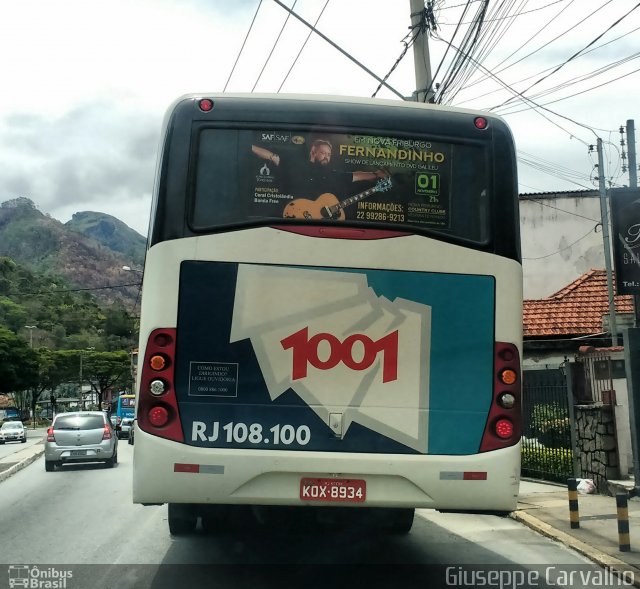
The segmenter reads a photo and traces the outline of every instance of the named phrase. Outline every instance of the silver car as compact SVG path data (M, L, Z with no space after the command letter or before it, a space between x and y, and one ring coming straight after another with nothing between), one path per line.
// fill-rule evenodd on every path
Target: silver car
M123 418L121 423L119 427L120 431L119 432L119 438L129 438L131 434L131 430L133 425L133 418Z
M67 463L92 462L104 462L107 467L113 467L117 462L117 451L118 439L108 419L104 413L99 411L82 411L84 412L61 413L55 416L52 424L48 429L45 441L45 470L49 472L54 470L56 466L61 466Z
M10 421L2 424L0 431L0 444L4 444L6 442L15 441L26 442L27 436L26 431L21 421Z

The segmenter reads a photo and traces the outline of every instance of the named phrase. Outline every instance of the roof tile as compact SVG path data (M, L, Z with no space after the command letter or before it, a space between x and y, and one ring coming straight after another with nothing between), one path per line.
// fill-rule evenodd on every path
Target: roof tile
M523 313L524 337L534 337L554 335L589 335L603 332L602 317L609 313L606 270L592 269L571 283L545 299L524 301ZM633 297L629 295L616 295L614 299L617 314L634 313Z

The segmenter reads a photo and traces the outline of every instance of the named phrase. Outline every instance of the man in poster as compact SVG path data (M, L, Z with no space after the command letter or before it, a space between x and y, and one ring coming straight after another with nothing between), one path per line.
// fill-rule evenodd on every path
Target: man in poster
M330 214L326 212L329 206L336 206L343 197L352 193L352 183L362 181L373 181L389 178L389 173L383 170L346 172L329 168L333 149L331 142L323 138L319 138L311 142L307 159L293 157L286 159L264 147L252 145L252 152L262 159L281 169L286 191L295 197L304 197L291 202L285 207L284 216L292 218L311 218L318 219L330 217L344 219L344 214L341 207L338 214Z

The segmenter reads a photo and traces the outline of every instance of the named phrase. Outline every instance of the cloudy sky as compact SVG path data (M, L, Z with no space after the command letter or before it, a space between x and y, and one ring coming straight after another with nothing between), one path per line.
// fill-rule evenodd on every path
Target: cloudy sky
M43 211L66 223L75 211L90 210L112 214L146 235L159 130L166 107L180 95L197 92L276 92L372 96L379 83L319 37L312 35L300 53L309 31L272 0L1 0L0 5L0 201L26 195ZM628 175L623 175L619 127L632 118L640 127L640 11L635 0L491 0L471 67L444 95L445 104L491 110L504 115L514 132L519 155L520 192L593 189L595 155L588 152L599 136L605 141L606 175L615 185L628 185ZM308 21L318 21L318 29L380 77L384 77L400 57L409 28L410 0L296 0L294 10ZM429 42L431 67L436 83L443 83L451 71L456 47L461 47L481 1L435 0L438 29ZM405 97L416 88L412 48L388 77L388 84ZM396 95L383 87L377 97L396 99ZM282 0L291 8L295 0Z

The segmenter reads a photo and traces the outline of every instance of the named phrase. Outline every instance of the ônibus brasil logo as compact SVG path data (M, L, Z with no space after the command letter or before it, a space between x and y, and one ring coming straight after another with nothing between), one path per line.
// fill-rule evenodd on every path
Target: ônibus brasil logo
M372 366L379 353L382 357L382 382L385 383L397 380L398 364L398 329L376 341L363 334L354 334L347 337L342 342L334 335L327 333L319 333L309 338L309 330L306 326L279 342L285 350L292 348L293 353L292 379L295 380L307 377L309 363L318 370L329 370L336 367L341 362L350 369L358 371L365 370ZM330 352L326 361L319 358L319 345L324 341L328 343ZM354 358L354 348L359 342L363 350L362 358L358 359Z

